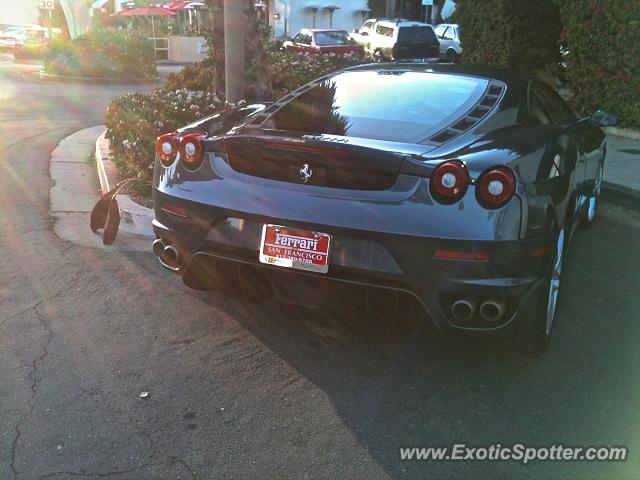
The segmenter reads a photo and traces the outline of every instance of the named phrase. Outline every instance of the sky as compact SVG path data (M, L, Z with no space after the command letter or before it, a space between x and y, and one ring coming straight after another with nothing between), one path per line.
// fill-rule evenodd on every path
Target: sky
M0 0L0 23L37 23L38 19L38 15L37 0Z

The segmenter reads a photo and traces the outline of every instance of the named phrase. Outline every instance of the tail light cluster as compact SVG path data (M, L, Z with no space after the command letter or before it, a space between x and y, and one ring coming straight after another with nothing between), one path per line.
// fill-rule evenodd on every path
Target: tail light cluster
M505 167L496 167L488 170L482 173L478 179L476 185L476 196L480 204L487 208L492 209L498 208L503 206L514 196L516 184L514 175L512 171Z
M460 200L466 192L470 183L470 178L465 165L459 161L448 161L438 166L432 174L430 184L432 191L432 195L441 203L449 204Z
M464 163L457 160L443 162L432 172L430 180L430 188L432 196L439 202L445 204L452 204L462 199L472 181ZM475 182L476 198L481 205L488 209L495 209L506 205L515 193L516 183L514 173L508 167L493 167L483 172Z
M167 134L159 136L156 141L156 153L164 166L170 166L176 159L178 153L180 153L180 157L185 167L190 170L195 170L200 166L204 157L204 149L201 141L207 136L199 133L188 134L180 137L178 132Z

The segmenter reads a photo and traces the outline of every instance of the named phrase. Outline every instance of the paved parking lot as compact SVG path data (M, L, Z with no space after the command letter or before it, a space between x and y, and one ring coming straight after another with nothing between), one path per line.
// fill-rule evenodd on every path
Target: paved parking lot
M411 323L364 316L348 294L332 299L332 310L311 311L268 303L263 305L190 291L146 253L107 252L71 244L56 237L49 215L49 154L60 139L81 128L101 123L107 99L128 90L128 86L88 86L27 81L20 70L5 64L0 67L0 259L0 478L45 479L108 477L117 479L320 478L578 478L637 479L640 470L639 451L640 298L636 294L640 278L640 213L604 203L596 226L577 235L570 254L557 328L548 353L538 359L513 354L491 339L438 336ZM478 446L518 443L533 445L626 445L631 451L625 463L541 463L524 466L516 463L399 461L400 446L448 446L456 441Z

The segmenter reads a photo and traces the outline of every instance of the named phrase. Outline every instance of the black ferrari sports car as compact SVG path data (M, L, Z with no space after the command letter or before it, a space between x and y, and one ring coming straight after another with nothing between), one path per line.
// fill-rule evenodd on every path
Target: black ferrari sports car
M601 126L616 124L616 116L601 111L579 120L554 90L533 78L457 65L409 64L374 64L338 71L303 86L275 102L228 110L158 138L153 191L155 209L153 250L165 267L179 273L188 286L256 296L272 294L295 303L324 303L322 286L332 282L356 283L368 291L392 293L401 302L407 295L413 297L438 329L477 331L511 330L530 347L543 348L551 335L569 240L577 226L594 221L602 179L606 147Z

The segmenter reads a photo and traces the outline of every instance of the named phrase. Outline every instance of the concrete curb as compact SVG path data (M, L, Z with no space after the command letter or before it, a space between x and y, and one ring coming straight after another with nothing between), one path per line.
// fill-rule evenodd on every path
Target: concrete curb
M134 201L130 195L124 194L119 194L117 198L121 217L120 229L131 234L151 239L155 237L152 226L152 221L154 217L153 210L141 205ZM107 130L104 130L100 136L96 139L95 150L96 166L100 183L102 194L106 193L120 181L115 165L111 160L109 141L105 136Z
M640 190L637 190L610 182L604 181L603 180L601 197L604 201L638 211L640 211Z
M96 139L104 130L104 126L99 125L80 130L62 139L51 154L49 167L50 177L50 213L54 221L54 230L57 236L65 240L88 247L112 251L149 251L149 238L133 235L128 232L127 224L123 222L116 241L113 245L103 245L102 235L93 233L90 228L90 217L93 208L100 197L101 188L98 188L99 180L96 176L96 169L90 158L95 152Z
M604 129L607 134L618 136L622 137L636 140L640 140L640 130L636 130L632 129L615 127L605 127Z
M162 78L157 75L151 78L127 77L121 77L116 79L95 77L70 76L51 74L45 73L42 69L37 74L41 80L46 80L72 82L92 83L109 84L122 84L126 85L129 84L134 85L155 84L161 82ZM35 73L31 75L36 75Z

